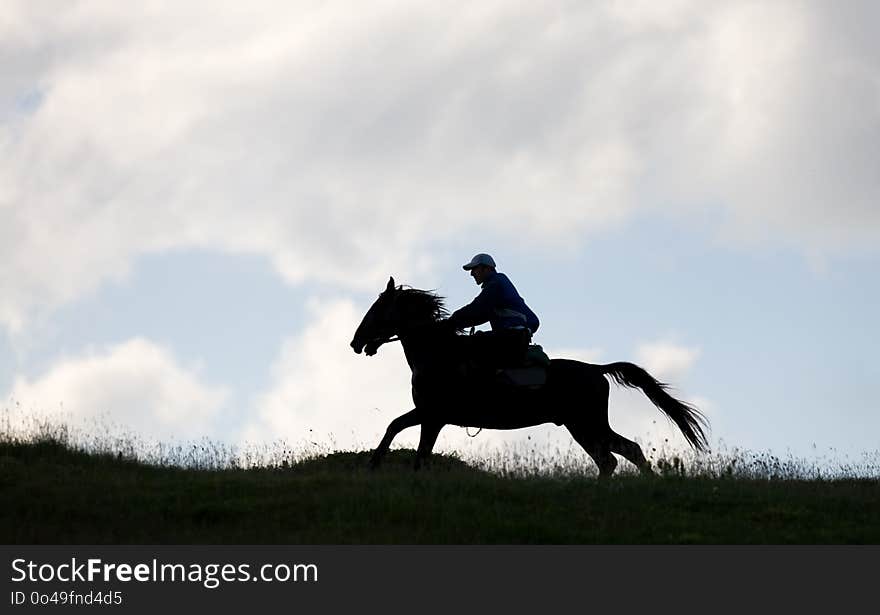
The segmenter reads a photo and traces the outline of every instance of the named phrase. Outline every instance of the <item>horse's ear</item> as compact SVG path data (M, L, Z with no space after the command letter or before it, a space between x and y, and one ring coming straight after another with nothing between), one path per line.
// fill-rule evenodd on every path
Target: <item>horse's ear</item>
M390 277L389 280L388 284L386 288L386 291L392 291L395 289L395 285L393 277Z

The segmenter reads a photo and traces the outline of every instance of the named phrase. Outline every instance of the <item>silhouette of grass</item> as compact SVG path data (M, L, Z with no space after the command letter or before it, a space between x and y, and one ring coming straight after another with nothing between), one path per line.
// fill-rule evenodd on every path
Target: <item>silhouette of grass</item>
M428 470L413 472L414 450L393 449L380 471L368 470L369 451L336 451L293 448L282 443L239 449L205 441L167 445L115 437L80 439L69 428L45 425L28 435L0 431L0 540L4 543L315 543L456 543L880 543L880 489L877 454L834 468L736 450L707 455L684 456L653 451L658 477L641 477L628 468L611 480L598 480L588 457L563 454L548 466L533 449L472 459L436 454Z

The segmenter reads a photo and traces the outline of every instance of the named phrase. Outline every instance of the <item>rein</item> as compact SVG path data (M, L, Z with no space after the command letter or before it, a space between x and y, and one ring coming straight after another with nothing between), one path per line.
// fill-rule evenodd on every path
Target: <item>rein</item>
M377 338L368 343L367 346L374 344L375 351L376 350L387 343L401 341L399 337L392 337L385 339Z

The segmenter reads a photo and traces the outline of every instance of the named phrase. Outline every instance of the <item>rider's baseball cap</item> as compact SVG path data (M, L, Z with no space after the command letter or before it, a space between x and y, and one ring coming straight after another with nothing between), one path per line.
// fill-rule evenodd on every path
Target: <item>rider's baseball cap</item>
M489 254L481 253L474 256L469 263L463 265L463 270L471 270L480 265L484 265L492 267L496 267L496 264L492 257Z

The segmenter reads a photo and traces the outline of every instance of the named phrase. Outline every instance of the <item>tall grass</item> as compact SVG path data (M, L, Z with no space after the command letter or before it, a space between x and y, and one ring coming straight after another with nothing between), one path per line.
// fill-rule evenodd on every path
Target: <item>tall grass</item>
M197 440L165 441L140 435L106 420L96 420L75 425L62 419L27 415L7 407L0 411L0 444L55 443L76 451L137 461L153 466L203 470L283 468L342 452L332 445L312 442L307 439L295 443L280 439L272 441L231 444L207 438ZM726 478L784 480L880 479L880 451L866 452L854 459L833 449L818 451L812 458L798 457L790 453L782 457L768 451L757 451L721 444L708 453L676 450L665 442L656 446L649 442L642 446L655 471L662 475L689 478ZM573 443L566 447L549 442L542 444L528 439L517 444L476 446L467 451L446 451L445 456L501 477L520 478L561 478L598 476L596 466L583 449ZM635 467L621 459L617 473L624 476L633 476L638 473ZM371 446L359 445L349 452L360 453L370 450Z

